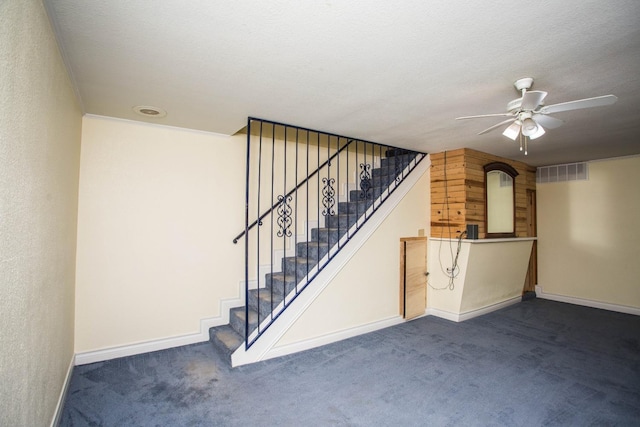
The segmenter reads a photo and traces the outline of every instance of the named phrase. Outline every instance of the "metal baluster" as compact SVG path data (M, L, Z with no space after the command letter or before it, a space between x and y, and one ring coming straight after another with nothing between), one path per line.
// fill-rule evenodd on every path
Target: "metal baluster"
M382 145L378 145L378 166L381 167L382 167L382 154L383 156L382 149ZM378 206L379 208L381 203L382 204L383 203L381 202L389 196L389 187L385 186L386 195L383 200L382 198L378 204ZM374 210L377 209L376 207Z
M295 201L294 224L294 240L293 244L294 256L298 257L297 256L298 232L298 189L296 186L295 191ZM296 127L296 133L295 137L296 141L295 152L295 177L294 182L298 182L298 174L299 136L299 131ZM285 274L283 285L284 306L286 307L288 304L286 298L287 293L286 286L286 276Z
M349 171L349 151L348 144L349 146L351 142L350 139L347 143L346 156L346 190L347 202L350 202L350 193L349 178L350 180ZM347 231L347 238L345 242L349 240L350 238L350 228L348 228ZM357 205L356 206L356 210L358 210Z
M338 205L338 209L337 214L340 214L339 207L339 203L340 181L340 156L341 158L340 154L337 158L337 166L336 171L337 169L336 180L336 194L338 199L337 201ZM339 153L340 151L340 138L338 135L337 140L336 152ZM340 249L340 239L338 239L338 246L337 251L341 250ZM347 214L349 214L348 210L347 209ZM348 229L350 227L347 227L347 231ZM331 259L331 257L328 258Z
M262 152L263 128L264 122L260 120L259 131L259 139L258 162L257 198L257 216L259 217L260 213L262 168ZM260 283L260 238L262 221L259 221L256 230L256 266L255 266L257 282L257 288L259 293ZM245 315L245 334L248 341L249 334L249 301L247 298L245 305L247 309Z
M357 168L358 168L359 164L359 145L360 141L356 141L356 148L355 152L356 168ZM358 169L356 169L356 185L357 183L356 188L360 188L360 176L358 170ZM359 196L356 201L357 202L361 201L360 200Z
M249 265L248 261L249 257L249 240L248 236L249 220L249 202L250 194L249 196L250 162L250 148L251 126L251 120L248 119L247 145L246 164L246 169L245 176L246 180L245 195L245 255L245 300L248 301ZM249 347L247 330L248 320L248 303L245 306L245 350Z
M320 173L318 173L317 184L317 209L316 207L318 226L320 226ZM318 133L317 150L317 158L318 166L320 163L320 133ZM324 226L328 236L330 235L327 221L325 221ZM309 283L309 278L308 276L305 282L305 286ZM320 267L318 264L318 269Z
M327 178L326 176L327 181L326 183L327 187L327 191L330 192L331 180L331 162L329 162L327 166ZM327 140L327 159L331 159L330 151L331 141L331 137L332 136L328 135ZM331 214L329 205L327 203L326 210L325 222L328 221ZM338 220L338 236L340 233L340 224ZM323 202L324 205L324 199Z
M306 189L306 219L305 228L306 226L305 234L307 237L307 241L311 241L311 230L309 227L309 187L311 186L307 182ZM310 133L311 132L307 131L306 146L306 175L309 176L309 149ZM297 277L295 281L296 295L299 293L298 287L298 282ZM307 252L307 263L309 258L308 251Z
M283 177L283 208L286 207L287 201L286 197L287 191L286 183L287 181L287 146L288 142L287 135L287 128L285 125L284 130L284 161L283 168L284 166ZM287 236L286 230L283 230L282 236L283 252L283 263L287 256L287 246L286 242ZM273 317L274 305L274 300L273 285L271 288L271 295L270 299L271 307L272 319ZM286 227L286 209L282 209L285 214L285 217L283 217L283 228ZM282 268L283 272L287 273L283 264Z
M272 131L271 140L272 144L271 167L271 200L273 205L274 202L275 184L275 133L276 126L274 123L272 126ZM274 216L272 212L271 217L270 247L270 272L272 278L274 269ZM260 314L260 300L258 292L258 320L259 324L261 323Z

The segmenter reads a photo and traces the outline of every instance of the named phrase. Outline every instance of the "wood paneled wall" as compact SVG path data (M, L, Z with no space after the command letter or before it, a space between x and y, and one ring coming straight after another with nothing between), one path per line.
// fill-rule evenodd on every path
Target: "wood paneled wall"
M493 162L502 162L508 164L516 169L518 173L515 181L516 203L515 218L516 237L528 237L527 216L527 189L535 190L535 168L524 163L507 159L470 149L464 148L430 155L431 163L431 237L458 237L461 232L465 230L467 224L477 224L479 229L479 238L485 238L486 234L485 225L485 182L484 165Z

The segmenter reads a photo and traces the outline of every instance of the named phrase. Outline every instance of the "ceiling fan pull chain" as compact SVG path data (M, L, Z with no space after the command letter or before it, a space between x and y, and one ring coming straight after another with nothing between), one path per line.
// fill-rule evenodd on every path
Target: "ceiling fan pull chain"
M519 137L520 136L519 140L520 146L520 151L523 151L523 140L522 142L523 136L521 132L520 133Z

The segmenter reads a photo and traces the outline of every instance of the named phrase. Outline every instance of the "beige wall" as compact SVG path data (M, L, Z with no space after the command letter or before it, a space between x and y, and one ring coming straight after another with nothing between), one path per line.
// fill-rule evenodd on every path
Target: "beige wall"
M542 184L537 185L538 244L539 283L545 293L585 299L600 302L632 307L640 307L640 263L637 258L640 245L640 228L637 223L640 210L640 156L592 162L589 163L589 180Z
M244 250L242 244L234 245L231 240L244 226L245 136L226 137L205 133L85 115L83 122L79 204L76 306L76 353L84 352L200 332L200 320L220 315L220 299L237 297L243 274Z
M429 171L427 171L399 204L307 310L278 342L277 346L287 345L379 321L399 315L399 238L404 237L417 236L420 229L427 231L430 223L430 213Z
M81 115L46 15L41 2L33 0L10 0L0 2L0 231L1 238L0 253L0 426L43 426L51 423L73 355L74 311L74 288L78 177L80 149Z
M506 303L522 295L524 281L528 266L533 240L513 239L494 239L462 240L458 254L458 239L439 239L430 239L428 258L429 262L429 285L426 305L437 315L452 319L460 319L460 315L477 315L478 311L489 310L498 305ZM453 267L454 257L458 257L456 275L451 284L447 270Z

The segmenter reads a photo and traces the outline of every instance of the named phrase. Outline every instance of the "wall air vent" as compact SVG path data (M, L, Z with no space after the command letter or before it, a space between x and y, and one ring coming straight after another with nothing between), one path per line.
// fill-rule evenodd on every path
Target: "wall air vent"
M579 163L574 163L540 167L536 171L536 183L547 183L582 180L588 180L588 163L584 162Z

